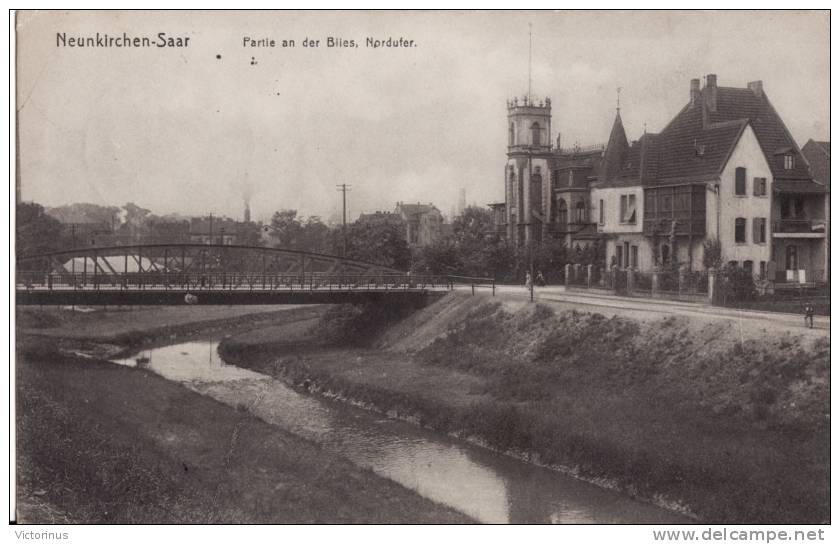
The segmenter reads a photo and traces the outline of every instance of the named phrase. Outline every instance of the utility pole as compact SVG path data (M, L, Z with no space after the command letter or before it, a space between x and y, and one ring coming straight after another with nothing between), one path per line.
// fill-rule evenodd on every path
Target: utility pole
M347 252L347 233L346 210L346 193L351 189L351 185L344 183L336 186L338 190L342 192L342 214L343 246L342 257L346 258Z

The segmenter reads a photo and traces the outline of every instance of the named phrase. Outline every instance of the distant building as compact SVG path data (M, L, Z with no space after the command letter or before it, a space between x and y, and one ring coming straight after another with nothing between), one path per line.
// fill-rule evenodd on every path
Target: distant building
M398 202L394 213L406 223L406 240L410 245L421 246L427 246L438 240L442 234L443 217L440 211L432 204L411 204Z
M210 217L192 218L189 227L189 238L191 243L200 244L227 245L232 245L237 244L237 237L239 230L237 222L229 218L208 216Z

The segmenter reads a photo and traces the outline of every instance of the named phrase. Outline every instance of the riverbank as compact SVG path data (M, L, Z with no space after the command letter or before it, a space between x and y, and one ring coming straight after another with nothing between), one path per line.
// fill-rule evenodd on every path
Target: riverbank
M436 431L459 435L535 462L564 468L569 472L671 508L689 511L703 521L715 523L819 523L829 520L828 338L788 333L773 335L751 328L735 330L725 322L677 317L644 320L572 311L565 308L454 294L375 333L365 348L342 346L299 349L265 329L227 339L220 351L230 362L281 378L297 386L417 422Z
M140 368L124 367L102 360L100 356L167 339L241 331L254 327L311 319L321 310L311 307L260 312L258 308L147 308L121 312L99 311L84 313L78 321L74 312L19 311L16 370L17 493L19 523L463 523L471 520L327 451L307 440L265 423L244 410L227 406Z

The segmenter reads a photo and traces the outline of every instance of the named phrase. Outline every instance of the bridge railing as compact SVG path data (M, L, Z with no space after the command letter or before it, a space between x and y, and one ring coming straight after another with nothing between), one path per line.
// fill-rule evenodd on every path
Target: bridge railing
M448 275L447 277L451 283L453 289L457 286L469 287L473 295L475 295L477 289L489 289L494 297L495 295L496 287L494 278L450 275Z
M171 273L150 271L116 274L82 272L39 273L29 272L18 272L16 279L17 288L27 290L172 290L276 290L394 290L454 289L458 285L466 284L475 287L488 286L488 279L437 275L385 274L323 274L317 273L299 274L185 273Z

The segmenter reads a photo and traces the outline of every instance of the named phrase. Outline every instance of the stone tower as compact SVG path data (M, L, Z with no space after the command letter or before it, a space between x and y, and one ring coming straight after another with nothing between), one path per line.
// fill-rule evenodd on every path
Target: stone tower
M519 245L533 240L539 242L542 238L543 230L542 225L547 222L547 205L550 201L550 191L548 161L551 155L551 102L549 98L537 101L528 96L508 100L508 141L507 162L505 174L507 211L508 239Z

